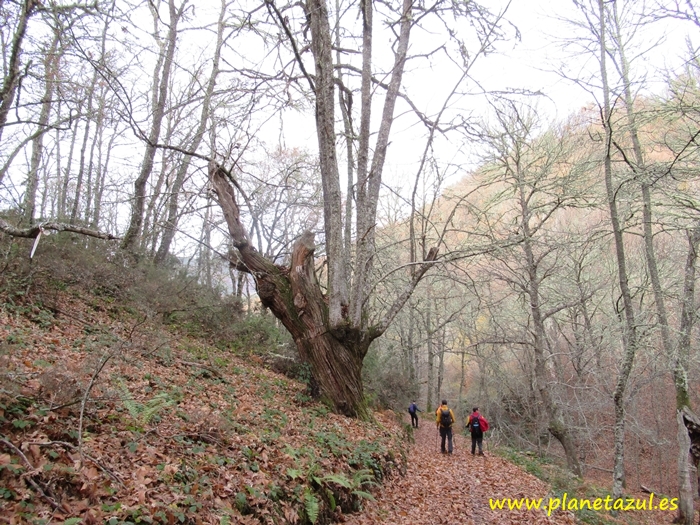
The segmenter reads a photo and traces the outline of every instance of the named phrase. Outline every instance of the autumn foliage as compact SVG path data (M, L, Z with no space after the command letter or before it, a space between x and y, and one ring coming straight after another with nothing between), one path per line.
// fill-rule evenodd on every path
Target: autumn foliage
M377 413L376 422L366 423L338 416L309 397L304 383L267 369L257 351L237 345L217 348L207 331L195 334L190 322L173 322L175 313L154 310L155 283L151 281L151 303L134 301L128 288L130 268L92 256L86 268L73 258L69 269L56 261L68 257L68 247L45 245L29 266L24 245L14 247L22 256L7 259L2 278L0 322L0 522L15 523L328 523L360 508L380 481L405 469L403 431L391 413ZM246 325L243 340L253 341L251 324L236 312L229 313L229 324ZM171 284L160 281L161 286L187 286L182 274ZM83 279L55 278L59 268ZM87 272L98 272L93 264L100 264L99 288ZM180 310L189 308L184 298ZM260 331L261 342L269 337Z

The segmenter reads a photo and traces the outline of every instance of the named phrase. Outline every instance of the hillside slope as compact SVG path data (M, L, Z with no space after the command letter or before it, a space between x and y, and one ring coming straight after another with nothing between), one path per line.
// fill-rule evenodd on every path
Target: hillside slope
M71 286L34 270L27 275L2 275L0 331L0 523L327 523L360 508L374 481L404 470L404 431L391 413L379 413L374 424L339 417L308 397L305 384L266 369L259 358L245 350L220 349L175 327L163 325L161 312L125 305L93 280L89 291L81 281Z
M34 264L7 256L0 271L0 523L63 524L193 523L299 524L345 522L350 524L525 523L573 523L574 514L559 511L548 517L542 512L490 510L488 498L548 498L561 493L500 457L473 458L466 451L467 442L457 435L455 455L444 458L436 451L434 423L424 420L416 433L393 412L377 412L375 422L362 422L338 416L308 396L307 384L270 370L261 347L280 352L280 343L265 332L273 321L259 316L246 317L232 305L198 303L192 282L182 275L151 276L149 272L95 257L94 252L59 246L45 246ZM635 512L618 521L601 512L575 516L593 523L669 523L674 515L668 512Z

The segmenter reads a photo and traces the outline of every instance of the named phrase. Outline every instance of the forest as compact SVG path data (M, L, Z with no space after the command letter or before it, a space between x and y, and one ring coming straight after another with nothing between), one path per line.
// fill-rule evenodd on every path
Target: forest
M170 272L173 281L193 282L238 318L277 334L263 355L304 369L309 394L337 414L365 425L379 406L403 412L413 400L429 415L446 399L462 421L478 405L491 422L493 442L558 462L573 476L601 479L617 499L630 487L679 497L677 523L694 524L699 499L700 419L697 415L700 356L696 276L700 241L700 43L700 5L693 0L574 0L557 3L398 0L394 2L239 0L0 0L3 81L0 93L0 234L4 251L3 294L8 293L13 268L31 273L46 244L69 238L76 250L98 251L130 271ZM165 318L181 311L173 304L156 311ZM194 308L175 286L172 296ZM216 346L216 330L205 335ZM18 252L28 260L16 267Z

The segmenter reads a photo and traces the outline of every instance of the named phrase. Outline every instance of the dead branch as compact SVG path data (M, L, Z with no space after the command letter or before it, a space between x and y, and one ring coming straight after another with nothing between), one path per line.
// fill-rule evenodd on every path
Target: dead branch
M41 234L45 230L59 231L64 231L76 233L83 235L106 240L116 240L120 238L111 234L78 226L56 222L45 222L26 228L18 228L11 225L0 217L0 232L3 232L13 237L30 238L35 238Z
M180 362L181 364L195 366L203 369L213 374L218 378L223 379L222 374L217 370L211 367L201 363L181 360Z
M93 463L106 474L113 479L123 488L125 488L125 486L121 479L113 472L93 457L87 454L83 453L84 457ZM69 448L72 450L78 450L77 446L71 443L62 441L51 441L49 442L29 442L28 445L36 445L40 447L46 447L55 445Z
M20 457L29 470L30 471L21 476L56 510L60 509L63 510L63 507L54 499L47 494L48 490L41 487L41 484L30 477L36 473L36 470L19 448L4 438L0 438L0 442Z

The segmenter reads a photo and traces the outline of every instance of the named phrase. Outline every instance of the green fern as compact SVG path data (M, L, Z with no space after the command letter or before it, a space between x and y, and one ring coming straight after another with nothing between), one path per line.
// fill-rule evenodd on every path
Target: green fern
M352 494L359 497L374 501L376 501L372 494L364 490L358 490L364 487L377 485L373 471L369 469L362 469L355 472L353 476L353 489Z
M369 469L362 469L357 471L353 475L353 479L352 484L354 488L358 488L369 485L370 486L377 485L375 479L375 475L373 471Z
M370 493L365 491L360 490L356 490L352 492L353 495L373 501L375 501L375 500L374 496Z
M307 518L313 524L315 524L318 518L319 514L319 502L315 495L307 488L304 493L304 506Z
M352 483L344 474L340 473L336 473L327 475L319 480L325 483L334 483L348 489L354 488Z
M127 409L132 418L136 420L138 419L141 412L141 408L140 404L135 401L132 396L130 392L122 380L121 379L117 381L117 385L121 395L120 396L122 402Z
M330 511L334 512L337 506L337 505L333 491L327 488L326 491L326 495L328 499L329 503Z
M155 415L163 409L173 405L176 402L170 397L168 393L161 392L145 404L139 417L140 421L143 425L147 425Z
M162 392L158 394L153 398L144 404L139 403L134 400L130 392L124 382L121 379L117 381L117 386L120 392L120 397L124 405L133 419L141 426L148 425L155 415L163 409L175 404L177 402L166 392Z
M289 477L293 480L294 480L302 476L302 471L298 469L288 468L286 472Z

